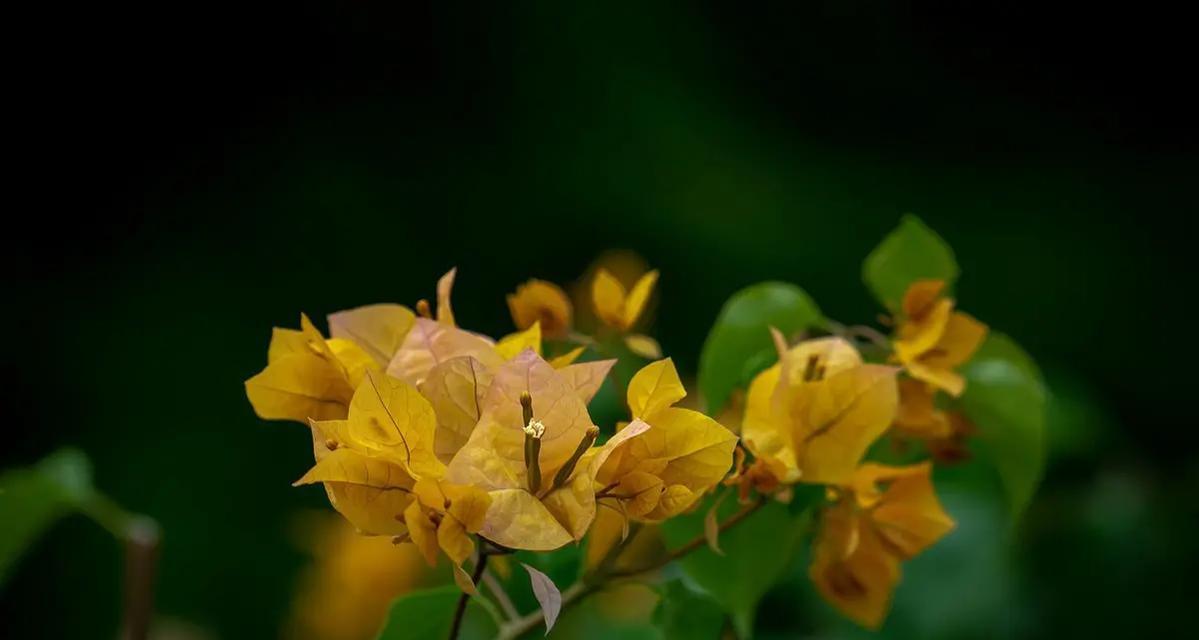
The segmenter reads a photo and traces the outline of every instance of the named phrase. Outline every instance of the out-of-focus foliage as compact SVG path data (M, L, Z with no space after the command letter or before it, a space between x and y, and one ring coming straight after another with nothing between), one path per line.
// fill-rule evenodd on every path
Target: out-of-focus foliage
M31 468L6 470L0 477L0 537L0 586L6 580L13 565L29 545L33 544L41 533L51 526L56 520L83 507L92 495L91 467L85 455L75 449L63 449L47 457Z

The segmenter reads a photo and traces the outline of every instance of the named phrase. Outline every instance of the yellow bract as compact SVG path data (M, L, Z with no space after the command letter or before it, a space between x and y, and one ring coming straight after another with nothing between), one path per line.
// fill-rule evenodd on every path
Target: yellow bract
M530 349L494 370L494 377L481 406L482 416L467 442L449 464L446 479L453 483L480 487L489 493L492 499L481 532L486 538L506 547L535 550L552 550L581 538L594 518L595 508L593 481L599 466L624 441L649 427L643 424L630 428L578 459L575 452L593 427L582 398L569 380ZM526 436L521 397L525 392L531 397L533 413L544 429L540 434L540 490L531 492L525 457ZM569 473L559 482L555 482L564 466Z
M315 466L295 484L324 483L333 506L364 533L398 535L406 531L397 518L412 503L411 492L417 478L437 478L444 474L444 465L433 455L435 419L432 407L415 389L401 381L378 374L368 374L351 399L348 420L312 421Z
M474 552L475 544L470 536L479 532L483 525L485 515L491 503L491 497L484 491L476 487L456 485L435 480L422 479L415 483L414 492L417 497L405 510L404 517L412 541L421 552L430 566L435 565L439 549L449 557L454 566L455 582L466 592L473 593L476 587L461 566Z
M737 437L711 418L699 412L672 406L687 395L672 361L665 359L650 364L640 370L630 382L627 394L628 405L635 421L650 424L649 430L628 440L627 444L614 452L598 472L597 481L601 487L612 487L607 494L623 503L628 516L641 521L660 521L684 511L722 479L730 468ZM628 427L618 432L623 435Z
M385 368L403 343L415 320L415 315L406 307L396 304L375 304L330 314L328 320L331 336L335 339L343 339L351 341L363 349L375 362L381 368Z
M900 563L918 554L953 529L955 523L944 511L934 492L930 477L931 466L927 463L905 467L892 467L868 463L862 465L839 491L839 500L824 511L809 573L823 597L855 622L872 629L880 627L889 609L892 593L901 576Z
M657 281L659 273L655 270L644 274L635 284L629 293L619 280L605 269L601 268L596 271L592 285L592 300L597 317L607 325L626 331L633 327L640 317Z
M305 315L301 315L301 330L275 328L273 332L266 369L245 382L247 396L258 415L265 419L292 420L305 423L310 419L322 420L344 418L354 390L368 371L378 371L378 364L354 342L338 338L326 340Z
M539 322L546 337L555 338L563 338L569 333L572 321L572 305L566 293L555 284L536 279L532 279L518 287L514 293L507 296L508 305L515 325L520 329L526 329Z
M780 353L780 362L759 374L750 385L742 428L742 436L746 446L779 481L830 484L842 483L850 477L868 448L893 423L898 401L896 367L863 364L855 348L842 338L823 338L804 342Z
M540 356L542 351L542 339L541 326L539 322L534 322L531 326L524 330L509 335L501 339L496 345L495 350L504 360L510 360L526 349L531 349Z
M948 416L940 409L936 407L934 400L935 388L917 379L905 377L899 381L900 400L894 426L905 435L923 439L942 439L952 435L953 429Z
M969 360L987 335L987 327L967 314L954 310L954 300L942 296L946 284L938 279L913 282L905 294L903 302L903 317L897 329L893 344L896 358L913 377L957 396L964 390L965 379L954 370Z

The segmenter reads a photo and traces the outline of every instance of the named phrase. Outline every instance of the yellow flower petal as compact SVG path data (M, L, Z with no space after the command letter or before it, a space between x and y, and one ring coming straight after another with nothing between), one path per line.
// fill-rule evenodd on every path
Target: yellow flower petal
M412 384L420 385L434 366L455 357L472 356L489 369L502 364L503 360L495 351L493 342L486 337L442 324L426 318L417 318L402 345L390 362L387 369L388 374Z
M941 297L946 287L946 282L942 280L919 280L910 284L904 295L902 303L902 310L906 319L921 319L927 316L933 309L934 305Z
M617 493L625 503L628 515L635 518L644 516L654 510L658 505L666 488L661 478L647 473L634 471L622 477L617 489Z
M420 386L420 393L431 403L437 418L437 427L434 433L434 451L439 460L447 464L469 439L480 418L482 402L492 379L492 373L476 359L470 356L461 356L444 361L432 368Z
M561 376L575 391L576 395L586 404L590 402L602 385L608 374L617 361L613 359L572 364L558 369Z
M378 366L385 368L400 347L415 321L415 315L406 307L396 304L373 304L331 314L327 318L332 338L349 340L355 343L371 357Z
M437 542L440 547L455 565L459 566L473 554L475 545L462 523L451 517L443 517L437 531Z
M624 286L610 273L606 269L600 268L596 272L592 284L592 301L597 317L607 325L623 329L625 326L624 322L626 302L626 292Z
M807 385L805 392L794 396L790 409L797 428L794 432L795 446L802 475L801 480L808 483L839 484L849 479L868 448L893 422L898 403L896 368L879 365L864 365L834 375L818 383Z
M892 594L900 576L899 561L888 553L876 534L871 529L857 527L851 512L846 509L834 507L824 512L809 574L823 598L848 617L866 628L875 629L880 627L890 607ZM856 543L850 544L849 537L857 537ZM846 548L852 550L847 556Z
M592 523L596 513L594 480L592 476L586 473L576 473L566 485L552 491L542 499L542 503L564 529L569 533L574 541L581 540Z
M899 327L898 336L894 341L895 355L902 361L909 361L934 348L945 330L953 311L954 303L951 299L942 299L935 302L924 317L903 322Z
M627 392L627 401L633 416L647 419L655 413L672 405L686 396L686 392L671 359L667 358L647 365L637 372L630 381Z
M662 357L662 352L661 347L657 341L651 337L643 334L633 334L625 336L624 340L625 344L634 354L647 359L657 359Z
M460 522L468 533L476 533L483 527L486 515L491 503L491 495L476 487L453 485L447 485L443 488L450 501L448 512L450 516Z
M988 330L987 326L966 313L956 311L949 319L944 332L933 351L920 359L927 366L949 369L955 368L965 363L970 359L986 337Z
M430 518L425 508L417 501L413 501L404 512L404 518L411 541L422 554L429 566L436 566L438 551L437 528Z
M534 415L546 427L541 440L540 466L544 478L552 478L559 468L569 459L592 424L585 405L575 390L562 375L532 351L526 350L512 360L495 369L493 379L483 403L483 414L470 439L450 463L447 479L457 484L469 484L491 489L526 487L526 472L524 456L524 420L520 397L527 392L531 396Z
M539 322L534 322L528 329L505 336L495 345L496 352L505 360L510 360L526 349L530 349L539 355L542 353L542 344L541 327Z
M552 551L574 541L574 537L537 498L523 489L505 489L489 492L492 500L480 534L489 540L506 547L536 551Z
M451 269L438 280L437 287L437 298L438 302L437 313L437 321L442 324L452 327L456 327L455 318L452 310L451 301L452 291L456 275L456 267Z
M935 406L933 389L927 383L911 378L906 377L899 380L899 388L900 400L895 420L896 428L911 436L929 439L948 438L952 433L952 426L947 416Z
M553 358L549 361L552 367L556 369L562 369L574 363L582 353L586 350L586 346L579 346L559 356Z
M386 375L369 375L355 393L350 405L348 432L354 443L403 466L414 476L441 477L444 473L444 464L438 460L434 452L434 434L436 419L432 406L413 386Z
M545 337L562 338L568 333L572 322L572 305L566 293L556 285L542 280L532 279L517 288L516 292L507 296L507 300L515 325L521 329L527 328L540 321Z
M889 483L870 512L870 520L880 534L882 541L902 559L909 559L923 551L952 530L956 523L944 510L935 493L931 480L931 464L925 463L905 467L885 467L881 465L865 465L861 473L873 475L873 481Z
M640 317L647 303L659 276L658 270L652 270L643 275L635 284L628 296L623 313L621 328L626 330L632 327Z

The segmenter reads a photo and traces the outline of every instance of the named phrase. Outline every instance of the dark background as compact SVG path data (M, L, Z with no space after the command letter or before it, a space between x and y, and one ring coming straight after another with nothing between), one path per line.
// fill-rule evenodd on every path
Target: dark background
M310 462L308 436L297 426L256 420L240 384L264 364L270 327L368 302L427 298L439 273L459 266L456 312L465 325L494 335L510 328L502 296L530 275L568 283L605 248L633 249L662 271L656 334L683 370L694 371L702 340L725 297L763 278L796 281L837 320L870 321L877 311L860 281L860 261L904 212L915 212L954 246L962 269L960 305L1021 342L1041 363L1055 394L1049 476L1019 536L1014 594L993 614L1017 619L1007 629L952 629L949 636L1113 634L1177 628L1195 595L1193 540L1199 472L1193 414L1191 285L1197 162L1194 23L1162 1L1104 9L1098 4L816 2L764 6L667 4L585 7L551 2L449 6L356 1L252 6L190 3L21 9L14 19L6 94L13 190L6 217L8 427L0 465L27 464L63 444L80 445L94 460L98 485L127 507L156 516L166 531L158 609L228 638L277 636L302 556L285 540L289 518L301 507L322 507L323 495L287 486ZM23 562L0 603L0 637L110 637L118 625L120 558L111 537L76 517L57 527ZM764 633L808 633L810 623L778 610L761 614Z

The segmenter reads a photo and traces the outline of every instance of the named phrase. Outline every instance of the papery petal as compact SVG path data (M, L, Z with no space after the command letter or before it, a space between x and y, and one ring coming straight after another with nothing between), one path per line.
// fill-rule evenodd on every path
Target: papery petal
M441 461L448 464L452 457L468 441L480 418L483 399L492 379L492 373L473 357L464 356L450 359L432 368L420 387L420 391L432 406L437 418L437 425L434 435L434 452Z
M576 473L566 486L553 490L541 500L544 505L561 525L569 532L575 541L581 540L593 521L596 512L595 491L593 484L593 477L585 473Z
M642 517L654 510L658 505L666 488L661 478L644 472L632 472L622 477L617 489L617 493L625 503L629 516L636 518Z
M444 474L444 464L439 461L434 452L434 435L436 420L432 405L410 384L386 375L369 375L355 393L350 407L349 433L355 445L367 448L404 466L415 476L439 477Z
M308 419L326 420L345 418L353 391L342 369L321 355L300 352L276 358L261 372L245 382L247 396L259 418L271 420L290 420L306 423Z
M494 344L486 337L442 324L426 318L417 318L402 345L387 367L387 374L413 384L420 384L434 366L455 357L466 356L474 357L488 369L497 366L504 361L495 351Z
M981 345L988 332L987 326L966 313L956 312L951 316L941 337L932 353L927 354L921 359L923 363L929 366L952 369L966 363Z
M512 360L495 369L495 374L483 404L483 414L471 438L450 463L449 480L459 484L473 484L489 488L512 488L524 486L526 474L524 455L524 421L520 398L525 391L531 396L534 416L546 426L541 441L540 463L543 476L549 479L569 459L592 424L585 405L568 381L532 350L526 350ZM508 479L517 479L516 484L507 484Z
M473 553L476 546L461 522L451 517L444 517L437 529L437 543L455 565L460 565L468 559Z
M505 336L496 345L495 350L504 360L510 360L526 349L530 349L539 355L542 353L542 340L540 322L535 322L528 329Z
M586 350L586 346L579 346L561 355L551 358L549 361L552 367L556 369L562 369L574 363L582 353Z
M555 284L540 280L532 279L517 288L516 292L507 296L507 300L515 325L522 329L530 327L536 322L540 322L544 335L553 338L560 338L566 335L571 325L572 317L572 306L569 298L563 290Z
M332 337L352 341L362 349L381 367L385 368L401 345L414 324L415 316L411 310L399 304L374 304L334 313L327 317Z
M625 305L621 326L625 329L631 328L640 317L647 303L659 276L658 270L652 270L643 275L635 284L628 296Z
M903 363L919 357L926 352L935 347L945 330L953 311L954 302L949 299L941 299L932 306L924 318L906 321L899 326L898 336L894 341L895 354Z
M890 607L891 597L900 576L899 561L887 552L875 533L869 529L860 529L852 522L853 518L844 508L826 509L822 518L821 529L813 554L809 575L824 599L848 617L866 628L873 629L880 627ZM847 541L850 535L859 537L856 544L849 545ZM852 552L847 555L844 550L851 546Z
M443 488L450 501L448 512L450 516L460 522L468 533L476 533L483 527L486 515L492 500L490 494L476 487L446 484Z
M918 320L927 316L946 288L946 282L942 280L918 280L910 284L904 295L902 303L902 309L905 319L913 319Z
M641 334L630 334L625 336L624 341L626 347L636 355L648 359L655 359L662 358L662 350L660 344L653 338L647 335Z
M558 369L559 373L570 386L575 389L576 394L585 404L589 403L598 391L617 360L611 359L572 364Z
M898 405L897 368L879 365L864 365L834 375L819 382L806 385L791 401L791 415L796 428L794 436L802 482L835 485L849 480L866 450L886 431L894 419Z
M442 324L452 327L456 326L455 318L452 309L451 301L452 291L456 275L456 267L451 269L438 280L437 287L437 321Z
M647 365L635 374L628 385L627 401L633 417L649 418L659 411L669 407L686 396L686 392L671 359L667 358Z
M876 469L868 469L863 473L874 474L874 482L888 482L889 486L883 492L870 512L870 521L876 528L885 546L894 551L901 559L909 559L930 546L953 529L956 523L945 511L937 497L931 481L931 466L928 462L906 467L883 467L879 465L872 465Z
M914 361L905 364L905 368L912 377L927 383L944 391L955 397L961 395L965 388L965 380L962 375L948 368L930 366L920 361Z
M429 566L436 566L438 551L437 528L430 518L427 512L418 501L413 501L404 512L404 518L411 541L422 554Z
M924 382L908 377L899 379L899 389L900 399L894 425L906 434L923 438L944 438L951 435L952 427L947 416L935 406L933 389Z
M626 291L621 282L605 269L599 268L596 272L592 284L592 301L596 315L601 321L610 326L624 328L624 324L626 300Z
M506 489L489 492L492 500L480 534L497 544L510 548L537 551L549 551L557 549L573 541L574 537L535 496L522 489Z

